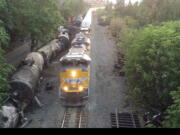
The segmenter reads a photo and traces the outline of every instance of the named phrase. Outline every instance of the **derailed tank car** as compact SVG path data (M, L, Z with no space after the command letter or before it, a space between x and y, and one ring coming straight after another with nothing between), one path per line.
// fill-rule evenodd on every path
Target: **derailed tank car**
M12 76L10 84L11 86L11 94L12 98L19 102L26 103L24 104L29 104L32 100L35 92L35 88L37 85L39 78L44 66L44 59L42 55L40 53L36 52L31 52L33 53L28 54L23 63L22 67Z
M33 53L29 53L23 62L24 65L30 65L28 66L35 65L40 69L38 70L42 71L43 70L44 64L45 62L43 57L42 54L41 54L38 52L31 52Z
M42 48L37 51L39 52L33 52L29 54L28 55L23 62L21 66L13 76L12 76L10 84L11 88L10 93L11 93L11 97L17 104L22 109L23 109L28 105L29 105L34 98L35 95L37 91L36 90L42 71L45 65L46 65L55 57L61 52L62 48L62 44L56 39L47 44Z
M42 54L44 58L44 59L46 66L49 62L50 64L50 61L58 55L58 53L62 51L62 45L64 44L62 44L56 39L50 42L50 43L38 50L38 52Z
M21 67L21 69L16 72L13 76L10 83L11 87L10 93L11 91L11 97L18 105L22 109L23 109L27 106L25 105L29 105L33 99L34 98L35 90L39 80L41 71L39 70L38 66L37 66L33 64L32 66L24 65L26 66Z
M19 115L18 110L14 105L10 103L8 103L4 104L1 108L0 106L0 128L15 128L17 125L19 121Z
M70 35L69 37L70 33L70 30L65 28L64 26L60 26L59 30L58 28L59 31L58 40L62 45L62 51L66 50L70 48Z

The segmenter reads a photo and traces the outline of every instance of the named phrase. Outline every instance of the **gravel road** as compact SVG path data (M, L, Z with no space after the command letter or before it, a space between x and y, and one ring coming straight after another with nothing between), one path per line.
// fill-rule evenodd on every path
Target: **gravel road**
M108 29L104 27L97 25L97 21L96 17L94 17L93 22L92 39L91 37L92 45L91 55L92 61L91 68L91 90L89 102L89 127L92 128L111 128L110 113L115 112L115 109L119 108L119 111L127 111L123 107L125 104L124 97L124 93L127 89L125 85L124 78L122 77L116 77L113 73L114 65L117 58L117 49L115 43L109 35L108 33Z
M98 18L94 17L92 26L92 30L91 39L92 43L91 58L92 58L91 71L90 97L87 104L88 112L88 128L111 128L110 113L115 112L115 109L119 108L119 111L125 111L127 110L123 107L125 104L124 96L125 98L124 92L127 90L124 79L123 77L118 77L114 76L113 71L115 61L117 57L116 46L114 42L109 37L107 33L107 28L97 25L97 19ZM41 91L38 96L40 100L44 105L42 108L39 108L35 105L31 106L30 111L27 115L28 117L33 120L31 124L29 124L27 128L58 128L57 124L58 120L62 120L65 108L61 106L60 102L58 98L58 74L60 67L57 62L53 62L44 72L44 80L41 84ZM54 90L48 91L44 91L44 87L47 81L51 80L54 84Z

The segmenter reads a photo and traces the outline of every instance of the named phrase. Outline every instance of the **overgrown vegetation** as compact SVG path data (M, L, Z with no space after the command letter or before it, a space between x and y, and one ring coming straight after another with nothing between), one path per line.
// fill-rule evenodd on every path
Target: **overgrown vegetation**
M143 0L142 3L138 3L125 5L124 0L118 0L118 4L115 6L114 10L110 4L106 9L106 11L101 11L100 14L105 15L110 19L109 27L113 35L116 39L120 48L121 52L125 57L125 63L124 70L126 74L128 85L130 89L129 97L138 103L142 104L149 107L152 107L164 112L168 116L164 122L164 127L168 127L172 128L176 127L180 127L180 121L179 117L180 113L180 104L179 100L180 96L180 88L179 90L180 82L180 29L180 0Z
M179 78L180 74L179 70L180 66L180 52L179 54L180 48L179 44L180 40L180 35L179 30L180 22L170 22L168 23L163 23L162 26L154 26L150 25L141 30L136 31L133 35L127 35L124 42L122 38L122 45L124 46L125 50L126 59L124 68L127 76L128 83L131 89L131 93L137 102L143 103L149 106L157 108L160 110L164 110L168 106L172 104L170 93L173 90L178 90L178 86L180 82Z
M65 0L64 2L61 0L0 0L0 103L5 98L7 94L7 90L9 89L8 76L12 71L12 67L7 64L4 56L6 48L12 48L11 43L18 39L22 39L26 37L30 37L32 41L33 46L37 45L38 41L44 43L51 40L55 38L58 26L65 23L68 17L76 17L79 13L84 13L87 6L82 0Z
M164 124L164 127L170 128L168 127L175 128L179 128L180 126L180 86L177 91L172 91L171 94L173 98L174 102L167 110L167 112L166 110L167 114L169 114L166 118L166 119L163 124Z
M7 91L9 87L8 80L8 75L12 70L12 69L9 65L5 63L5 60L3 56L4 52L2 49L2 47L8 46L7 45L9 40L9 36L3 27L0 27L0 103L5 99L6 99L8 95L6 94L6 90Z
M80 14L83 15L84 15L89 7L89 5L88 5L82 0L66 0L63 2L64 3L60 5L60 11L63 16L66 20L70 17L75 17Z
M1 48L0 51L0 103L7 98L8 94L7 93L8 88L9 90L8 76L11 71L12 73L12 70L13 68L7 64L6 65L5 60L2 54L3 54L3 50Z

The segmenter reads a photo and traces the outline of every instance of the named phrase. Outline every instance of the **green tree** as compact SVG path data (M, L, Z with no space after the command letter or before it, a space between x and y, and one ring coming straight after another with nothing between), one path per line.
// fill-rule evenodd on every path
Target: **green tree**
M5 48L8 44L9 39L9 35L8 35L3 27L0 27L0 104L7 96L7 90L9 89L8 76L11 71L12 71L12 67L11 67L7 64L6 63L4 56L4 52L2 48L2 47Z
M8 80L9 74L10 73L12 72L12 67L7 64L6 63L6 62L3 55L3 51L0 47L0 103L9 95L7 94L8 92L9 87L10 89Z
M171 94L173 98L174 102L173 105L172 105L168 108L166 112L167 112L167 116L165 121L163 122L164 126L164 127L169 128L180 128L180 88L179 86L178 91L175 91L171 92Z
M11 7L12 11L11 9L12 18L14 26L12 30L12 35L16 37L25 37L30 34L32 38L33 41L37 41L38 40L43 41L47 41L53 38L55 38L54 37L56 33L55 32L60 24L64 23L64 20L59 11L59 7L57 5L57 0L35 0L37 1L31 0L16 0L12 1L9 1L9 7Z
M131 89L131 93L136 100L147 105L164 110L168 106L172 104L170 93L171 90L177 90L177 88L180 83L179 79L180 75L179 69L180 65L179 60L180 62L180 48L179 44L180 40L180 35L179 30L180 22L172 22L168 23L161 24L164 26L149 26L143 29L138 31L134 34L135 36L129 35L129 38L127 35L127 39L124 39L123 43L129 43L122 46L125 46L126 59L125 64L125 70L128 82Z
M60 10L61 13L66 20L70 17L76 17L80 14L85 14L89 6L89 5L82 0L66 0L59 6L61 7Z

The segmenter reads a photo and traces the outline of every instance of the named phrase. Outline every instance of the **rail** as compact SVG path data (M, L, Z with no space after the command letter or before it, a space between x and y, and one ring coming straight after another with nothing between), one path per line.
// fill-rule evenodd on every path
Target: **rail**
M85 108L81 107L77 108L66 108L64 114L63 119L61 123L61 126L59 127L64 128L86 128L87 126L87 111L86 113Z

